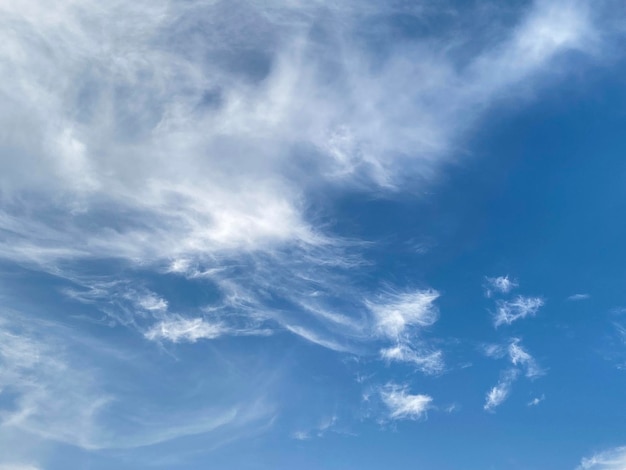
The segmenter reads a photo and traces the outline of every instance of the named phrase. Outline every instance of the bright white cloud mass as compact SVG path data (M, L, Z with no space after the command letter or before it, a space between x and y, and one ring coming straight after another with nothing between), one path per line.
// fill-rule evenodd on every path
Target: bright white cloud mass
M504 412L527 413L547 395L561 407L552 380L569 384L573 339L598 352L602 326L579 310L566 318L549 299L586 300L589 294L567 295L583 284L605 312L623 303L623 298L595 295L612 289L616 268L601 269L583 246L608 246L605 240L584 239L591 226L597 235L621 232L589 204L576 203L576 218L561 206L583 187L603 201L621 200L587 185L622 188L586 171L594 155L572 155L558 129L587 121L574 113L588 102L620 103L619 87L607 77L620 77L623 6L609 0L491 2L373 1L140 0L134 1L0 1L0 469L145 468L330 468L328 453L301 446L332 439L338 461L350 444L359 457L340 468L368 468L380 461L406 466L404 436L395 441L390 426L424 444L410 460L428 468L458 468L437 451L430 429L471 429L475 412L497 424ZM582 468L618 468L616 450L583 460ZM498 454L464 468L500 468L517 457ZM580 358L581 372L595 360L617 361L624 350ZM578 451L626 437L601 435L578 442ZM382 436L384 459L370 455L372 435ZM582 132L571 127L571 136L600 136L595 127ZM557 237L566 233L582 235L567 244ZM602 271L608 277L595 287L592 278ZM588 142L576 146L610 155ZM605 122L600 110L592 122Z

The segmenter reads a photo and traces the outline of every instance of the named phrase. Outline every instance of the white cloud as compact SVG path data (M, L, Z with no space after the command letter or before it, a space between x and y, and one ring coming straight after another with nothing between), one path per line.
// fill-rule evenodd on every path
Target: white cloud
M534 358L521 346L521 342L518 338L514 338L508 346L508 352L511 363L516 366L523 366L526 370L526 377L531 378L535 378L543 374L543 372L536 362Z
M537 297L529 297L519 296L512 300L508 301L500 300L497 303L497 309L494 318L494 325L497 327L501 325L509 325L516 321L527 317L536 315L537 311L544 305L544 300Z
M194 343L202 339L214 339L224 336L269 336L274 332L270 329L264 328L257 328L253 326L247 327L239 327L232 325L227 325L218 321L210 321L204 318L188 318L174 314L169 314L163 320L152 325L144 334L147 339L155 341L159 341L166 340L174 343L187 342Z
M506 276L491 277L487 277L486 280L487 285L485 292L487 297L491 297L495 293L507 294L514 289L520 285L516 281L509 278L507 274Z
M622 343L626 345L626 326L616 322L614 322L613 325L617 333L618 338L620 339Z
M224 298L235 292L247 295L239 314L268 319L322 346L343 350L345 335L362 342L369 335L367 319L360 315L364 292L342 292L333 271L358 266L348 248L359 245L337 237L310 209L329 186L345 191L399 189L408 181L434 181L440 166L450 160L458 143L486 110L536 84L557 57L572 51L586 52L594 36L594 24L585 3L555 7L538 1L497 44L489 43L458 60L458 30L454 39L393 44L383 58L371 51L355 32L364 18L380 18L381 10L402 14L402 7L376 2L338 7L323 2L297 3L238 2L226 16L223 2L178 2L165 0L126 2L62 2L54 7L42 0L1 3L0 8L3 35L0 63L4 86L13 92L1 95L0 125L4 130L2 148L13 157L0 160L0 228L5 235L0 243L0 257L66 277L68 263L121 260L132 269L164 271L216 283ZM367 302L377 335L396 341L414 328L436 321L435 290L382 295ZM102 296L95 299L115 321L156 335L161 321L169 332L166 299L137 291L135 305L128 298L116 306ZM280 297L300 315L269 310L267 298ZM322 17L332 31L322 42L309 33ZM320 289L328 302L313 303L302 293ZM327 307L335 302L353 306L347 315ZM209 337L217 332L203 324L191 329ZM254 55L248 67L241 67L241 53ZM74 272L72 281L85 285L80 275ZM317 323L300 322L313 316ZM246 273L232 266L250 267Z
M63 352L62 343L56 344L50 341L52 336L51 328L43 335L32 333L0 316L0 390L12 392L17 397L15 409L2 414L1 427L18 429L48 439L69 443L87 448L93 447L94 438L97 431L95 424L97 416L110 402L110 396L99 389L97 379L88 369L80 370Z
M484 407L486 411L492 412L506 400L510 395L512 384L517 378L518 370L512 369L503 373L498 384L488 391Z
M439 297L439 293L433 290L418 290L401 293L388 293L380 294L376 300L368 300L365 304L372 315L373 331L374 335L393 341L395 343L380 350L380 357L389 362L404 362L411 363L424 373L429 374L438 374L444 370L444 363L442 351L428 347L426 341L415 339L422 329L435 323L438 317L438 311L435 305L435 300Z
M136 351L102 343L84 334L76 336L73 331L55 323L40 320L30 315L7 314L6 309L0 316L0 389L15 398L12 409L4 409L0 417L0 430L15 436L21 435L28 444L34 442L31 455L38 454L42 441L62 442L88 450L147 446L186 436L212 433L224 437L244 426L254 429L274 412L273 407L263 399L265 378L259 379L263 372L250 369L246 374L246 384L257 382L255 390L244 387L229 386L230 396L199 400L187 391L204 389L203 394L210 396L211 390L195 379L190 387L182 377L171 390L158 374L163 370ZM163 396L174 402L180 400L182 387L187 401L177 403L175 409L160 406ZM227 375L216 374L215 382L227 386ZM159 394L155 395L150 388L159 382ZM136 377L136 380L120 380L120 375Z
M337 416L333 414L322 419L317 425L312 428L308 430L300 430L293 433L292 436L294 439L303 441L308 440L314 437L320 438L325 436L327 432L333 430L336 426L339 420Z
M0 159L0 258L61 277L74 286L65 292L76 300L95 305L117 323L139 330L149 339L178 342L257 331L257 326L269 321L320 346L343 352L354 350L352 343L391 341L382 354L390 360L409 360L430 371L439 366L437 353L424 359L409 339L417 331L437 321L436 290L367 294L348 283L363 245L336 237L315 206L327 189L376 191L400 189L408 182L432 182L467 133L489 109L538 85L556 59L572 51L586 51L596 35L586 3L536 2L499 43L489 43L458 59L459 31L450 39L393 44L382 59L356 38L355 24L366 15L379 18L383 3L336 7L323 2L277 4L273 2L182 2L162 0L123 2L25 0L0 3L0 70L5 91L0 97L1 152L9 157ZM81 356L33 335L7 336L2 351L10 365L0 378L18 388L23 405L9 423L43 437L85 447L110 447L121 443L102 436L98 413L112 404L95 367L81 367ZM113 260L131 277L164 273L200 280L215 288L217 300L206 317L175 315L166 296L101 273L87 276ZM233 402L219 409L175 417L148 409L146 423L128 443L139 446L247 421L246 406ZM393 385L380 392L394 419L423 417L432 399ZM537 305L506 305L502 324L536 313ZM332 31L322 42L309 34L323 19ZM240 64L243 51L254 56L245 67ZM310 302L311 291L320 292L319 302ZM261 405L255 415L267 416L267 409Z
M536 406L545 400L545 395L541 395L540 397L536 397L527 403L527 406L532 407L532 406Z
M626 446L622 447L618 447L598 453L588 458L583 458L579 467L578 470L623 470L626 466Z
M28 464L20 464L14 463L10 464L6 463L4 464L0 463L0 470L40 470L40 467Z
M284 325L287 330L310 342L334 351L341 352L350 352L351 348L346 345L337 342L331 339L328 339L312 331L300 326L286 324Z
M505 345L499 345L493 344L484 346L483 351L486 356L495 359L502 359L507 357L513 367L502 372L498 384L488 391L484 407L486 411L492 412L508 398L511 392L513 383L516 381L520 373L524 370L524 375L529 379L534 379L544 374L544 372L539 366L533 356L522 346L520 338L513 338ZM543 398L539 399L537 398L528 404L530 406L538 404Z
M423 394L413 395L408 392L408 386L402 386L394 384L389 384L380 390L380 395L383 402L389 410L389 418L393 420L398 420L405 419L416 420L425 418L428 410L431 409L432 397Z
M12 234L0 248L0 256L24 262L49 263L59 259L93 257L123 258L135 262L204 258L217 252L267 250L286 243L319 246L329 241L306 215L305 189L326 184L396 187L409 173L431 178L454 144L483 111L518 89L520 84L542 75L552 59L567 51L586 51L595 35L586 3L538 2L500 44L477 51L464 65L455 63L453 45L444 43L435 51L432 42L393 47L383 61L357 41L346 40L360 17L389 8L381 4L337 9L321 2L304 5L249 2L235 5L236 18L253 18L243 32L238 22L222 29L208 26L225 21L222 2L205 4L164 1L64 3L54 9L44 0L1 4L4 36L0 64L5 87L15 92L4 96L0 121L14 158L3 160L0 170L2 189L15 196L3 204L0 226ZM329 36L326 47L307 36L311 26L324 14L339 34ZM242 51L251 52L262 64L262 72L235 66ZM32 208L30 217L10 203L25 194L34 195L22 200ZM327 79L328 50L337 58L333 81ZM314 161L297 150L307 147L315 154ZM89 222L99 220L98 230Z
M399 339L410 327L419 326L424 327L432 325L437 319L438 312L434 302L439 297L439 293L433 290L420 290L412 292L381 294L376 301L367 301L366 304L373 315L375 328L380 335L393 339Z
M179 318L160 322L145 333L146 338L153 340L167 340L176 343L185 341L188 342L195 342L200 339L212 339L217 338L227 333L229 330L222 325L209 323L200 318L187 319L183 318Z
M137 303L139 307L145 310L153 312L166 312L168 308L168 302L160 297L153 293L149 293L136 299L136 303Z
M525 369L525 374L527 378L535 378L544 374L544 372L539 366L533 356L522 346L520 338L511 338L508 343L504 345L494 344L490 344L483 346L482 351L486 356L495 359L501 359L507 356L512 365Z
M439 350L433 351L419 351L412 348L406 344L399 343L391 347L381 349L380 354L382 358L388 361L408 362L414 364L418 369L427 374L436 374L441 373L444 369L443 353Z
M294 439L302 441L310 439L311 437L309 433L305 431L295 431L292 436Z
M589 294L582 294L578 293L580 294L575 294L568 297L567 300L570 301L578 301L587 300L591 297L590 296Z
M500 359L506 355L507 351L505 347L501 345L497 344L488 344L482 347L482 352L488 357L495 359Z

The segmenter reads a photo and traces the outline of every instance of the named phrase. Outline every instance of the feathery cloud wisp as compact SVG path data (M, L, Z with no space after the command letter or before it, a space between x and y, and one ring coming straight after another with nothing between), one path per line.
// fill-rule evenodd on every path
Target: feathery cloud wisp
M507 294L514 289L519 286L518 282L516 280L510 279L508 275L504 275L506 276L490 277L486 278L485 296L490 297L495 293Z
M618 447L601 452L587 458L583 458L580 465L577 470L623 470L626 466L626 446L622 447Z
M363 289L349 285L341 269L360 266L346 253L351 243L336 235L314 208L329 186L342 192L396 190L409 180L430 182L453 156L455 147L488 110L542 82L554 60L572 52L590 52L596 31L586 3L546 2L533 3L499 44L484 44L460 58L455 49L458 38L394 41L382 57L361 39L363 23L389 15L387 2L373 2L337 7L326 2L179 2L172 0L122 2L26 0L0 3L0 72L6 93L0 93L1 150L12 158L0 158L0 259L54 275L73 286L65 291L72 299L95 306L119 324L139 330L148 341L191 342L244 332L232 318L255 325L267 322L320 346L340 352L353 352L352 343L366 342L385 359L412 362L427 372L440 368L440 352L424 356L413 340L419 330L436 322L435 290L420 290L367 297ZM1 379L17 389L21 407L8 424L44 437L88 448L119 446L120 442L103 436L99 414L110 404L94 368L82 368L57 345L38 341L46 336L8 333L0 345L4 367ZM126 445L147 445L268 415L265 407L253 410L233 402L221 409L175 417L146 411L158 433L141 432ZM201 280L215 290L214 316L199 317L200 313L172 314L167 295L130 287L166 272L181 281ZM405 387L392 386L380 391L393 419L422 418L433 398L409 393ZM537 306L506 304L502 324L536 313ZM105 263L118 263L136 279L119 280L100 271ZM107 281L97 286L86 272L95 272ZM351 306L340 314L327 306L335 304ZM255 58L241 65L242 54ZM98 287L79 292L74 286Z
M421 290L410 292L385 294L375 301L369 301L365 303L373 315L376 330L383 336L393 339L401 337L409 328L416 326L424 327L432 325L437 319L438 313L434 302L439 297L439 293L433 290Z
M380 395L383 402L389 410L389 418L393 420L409 419L414 420L425 418L427 412L431 407L432 397L423 394L413 395L408 392L408 386L402 386L394 384L388 384L380 390Z
M543 374L543 372L536 362L534 358L521 346L521 342L519 338L514 338L509 345L508 352L511 363L516 366L523 366L526 370L526 378L535 378Z
M508 301L500 300L497 303L497 308L494 317L494 325L497 327L503 325L509 325L516 321L530 316L534 316L544 304L544 299L537 297L529 297L519 296L512 300Z
M4 464L0 463L0 470L40 470L40 467L28 464L21 464L13 463L9 464L9 463Z
M153 340L157 340L164 339L175 343L183 341L195 342L199 339L212 339L217 338L227 333L229 330L219 323L214 324L209 323L200 318L188 319L180 318L175 320L163 321L155 325L145 333L146 338Z
M580 294L575 294L568 297L567 298L568 301L577 301L588 300L590 297L590 295L585 293L586 294L584 294L578 293Z
M517 369L510 369L503 373L497 385L490 389L486 395L484 409L489 412L492 412L506 400L510 393L513 382L517 379L518 373Z
M441 350L431 351L418 351L405 344L400 343L391 347L381 349L380 354L382 358L388 361L408 362L414 364L418 369L427 374L436 374L442 372L444 368L443 354Z

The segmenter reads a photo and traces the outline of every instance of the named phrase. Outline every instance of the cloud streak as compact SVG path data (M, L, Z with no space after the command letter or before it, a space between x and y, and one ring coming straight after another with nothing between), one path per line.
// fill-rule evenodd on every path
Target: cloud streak
M407 386L402 386L394 384L388 384L380 390L380 396L383 402L388 409L389 413L389 419L394 420L418 420L425 419L427 415L427 411L432 408L432 397L422 394L410 394Z
M508 275L503 276L493 277L486 277L486 283L485 294L488 298L496 294L507 294L520 285L517 282L516 280L510 279Z
M497 384L487 392L485 399L484 410L490 412L494 412L496 408L504 403L511 393L512 385L518 377L518 371L515 369L509 369L501 374L501 378Z
M431 376L444 372L444 352L432 347L424 335L437 321L439 291L425 287L373 286L363 280L370 244L341 235L325 202L326 194L386 194L429 187L446 165L457 160L467 136L489 112L507 101L527 99L527 93L554 79L549 72L556 62L566 70L577 57L594 54L600 41L588 2L534 2L507 32L469 49L463 46L474 35L453 26L437 40L400 37L378 49L370 46L383 40L367 24L388 16L412 14L403 3L349 2L338 6L322 1L303 3L144 0L121 2L26 0L0 3L0 153L11 158L0 158L0 261L56 277L64 296L91 313L104 312L106 319L94 321L100 328L124 326L145 344L191 343L207 350L217 338L288 333L323 348L411 366ZM136 382L130 397L109 374L127 363L112 359L77 339L66 344L59 338L78 335L68 330L15 328L13 319L1 324L2 386L14 389L19 407L2 416L2 426L88 449L150 445L181 437L256 425L274 413L262 394L264 388L227 380L235 359L212 371L221 380L214 388L238 392L213 408L194 395L189 408L173 414ZM407 386L390 384L378 391L391 420L424 419L434 398L410 393ZM496 328L536 314L544 300L521 296L497 303ZM509 345L510 360L531 378L540 373L533 359L520 345ZM191 291L200 284L209 296L180 310L168 285ZM488 395L486 409L498 407L508 396L513 379L504 377ZM508 294L516 282L505 276L489 281L498 292ZM114 409L124 442L101 419ZM247 380L265 373L243 367ZM200 381L195 389L207 394L214 389ZM139 374L128 363L127 376Z
M2 122L13 122L4 144L21 155L2 164L4 194L1 226L12 235L0 249L0 256L24 262L48 263L63 258L108 257L147 261L204 258L207 254L236 250L267 250L280 243L320 246L329 240L307 217L304 189L320 183L396 187L407 173L431 176L475 116L541 73L550 60L567 51L586 51L594 36L591 16L582 2L576 6L539 1L499 46L478 52L463 68L445 53L449 45L434 53L423 44L393 48L385 61L372 55L356 40L341 40L353 35L361 13L371 9L330 8L323 2L305 6L265 6L247 1L232 7L249 22L246 34L236 24L229 28L200 28L208 37L197 36L198 26L218 24L224 13L222 4L158 2L112 3L104 8L91 1L80 7L69 1L53 12L47 3L34 0L16 5L2 4L6 36L0 61L7 88L16 90L2 108L22 111L1 116ZM322 43L308 35L310 26L321 13L331 14L329 33ZM237 66L239 54L250 49L259 69ZM19 203L30 205L32 218L20 216ZM94 217L102 224L99 231L88 230ZM327 80L324 70L334 66L334 80ZM337 51L340 62L329 60L328 51ZM295 152L296 148L312 148L311 162L306 152ZM21 198L30 191L38 197Z
M590 296L589 294L575 294L568 297L567 298L568 301L580 301L587 300L591 297Z
M496 312L494 316L494 326L497 327L504 325L510 325L514 322L529 317L535 316L540 308L545 304L544 299L537 297L532 297L518 296L513 300L507 301L501 300L497 301L497 305Z
M169 390L162 376L152 377L150 370L155 366L149 360L131 352L101 343L86 336L76 336L67 328L27 315L4 314L0 318L0 360L2 367L0 374L0 389L14 397L14 405L0 412L0 430L25 435L29 442L35 438L72 445L86 450L107 449L129 449L146 446L194 435L215 433L215 437L228 435L243 426L253 427L267 419L274 410L261 396L245 397L244 388L231 389L234 396L227 399L216 397L211 405L181 389L189 378L181 378L175 390ZM184 396L192 403L181 403L173 410L160 406L161 396L171 394L170 398ZM137 381L119 382L119 375L131 374L138 377ZM161 383L159 394L147 393L146 387L152 387L157 383ZM257 372L250 371L248 380L256 380ZM196 387L205 388L202 384L195 382ZM223 383L224 378L215 379Z
M485 411L492 412L509 398L514 383L519 377L522 372L526 378L533 380L541 376L545 373L539 366L533 356L522 346L520 338L513 338L505 345L499 345L495 344L484 346L483 351L486 356L495 359L500 359L507 358L511 365L508 369L504 370L501 374L499 382L487 392L484 407ZM533 406L538 404L544 397L536 398L527 405Z
M577 470L620 470L626 467L626 447L617 447L596 454L591 457L583 458Z
M543 371L540 369L535 360L521 345L520 339L514 338L508 346L508 352L511 363L516 366L520 366L526 369L526 378L534 378L543 375Z
M426 374L437 374L442 372L445 367L442 351L418 351L405 344L398 344L391 347L381 349L380 353L381 357L387 361L407 362L415 365L420 370Z
M410 15L403 7L374 4L336 8L319 1L305 6L238 2L227 16L224 2L173 2L166 0L106 4L65 2L53 11L47 2L32 0L20 4L1 4L4 36L0 64L6 88L16 91L2 96L2 111L3 148L16 157L2 160L0 210L0 258L87 284L76 266L114 260L131 270L168 271L183 278L211 281L225 300L217 308L248 313L254 323L269 321L322 346L347 351L373 333L396 344L382 346L386 360L410 362L431 371L439 367L415 352L424 348L406 337L436 321L436 291L428 289L367 295L350 285L342 294L332 283L347 284L347 267L358 267L363 245L338 236L313 208L326 189L378 191L400 190L408 179L431 182L468 130L477 124L482 113L509 97L518 96L521 83L537 84L552 60L570 52L588 53L595 39L593 18L583 2L575 6L536 2L498 44L483 45L460 64L451 44L406 39L392 45L382 57L359 39L363 22L380 16L381 10ZM146 338L208 338L218 334L215 324L184 325L178 317L164 318L167 304L145 298L146 303L106 308L119 322L140 329ZM502 305L495 323L505 325L535 312L537 299L523 299ZM515 284L505 276L492 281L506 291ZM317 37L310 31L322 17L327 27ZM338 314L331 305L353 305L346 314ZM268 298L280 299L284 306L276 310Z

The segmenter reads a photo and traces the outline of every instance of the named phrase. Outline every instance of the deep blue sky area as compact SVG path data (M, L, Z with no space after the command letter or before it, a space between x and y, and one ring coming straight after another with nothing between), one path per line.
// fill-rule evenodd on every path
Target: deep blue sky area
M626 217L626 184L624 6L612 0L328 2L157 0L116 3L29 0L0 7L0 470L217 469L231 470L411 468L433 470L626 470Z

